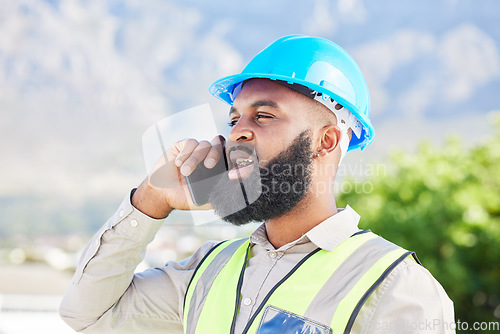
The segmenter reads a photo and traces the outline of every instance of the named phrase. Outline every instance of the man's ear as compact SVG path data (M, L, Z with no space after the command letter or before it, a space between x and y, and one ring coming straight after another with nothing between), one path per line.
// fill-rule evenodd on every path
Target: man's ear
M320 134L318 152L321 155L325 155L330 153L334 151L338 147L340 143L341 133L340 129L335 125L326 125L321 129Z

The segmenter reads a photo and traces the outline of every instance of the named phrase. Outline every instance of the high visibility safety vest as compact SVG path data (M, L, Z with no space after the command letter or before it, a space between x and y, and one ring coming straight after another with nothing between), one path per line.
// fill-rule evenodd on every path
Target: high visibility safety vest
M273 287L256 310L242 333L273 333L277 331L261 330L266 311L271 308L283 312L287 324L293 323L292 319L304 319L307 323L303 328L309 328L315 324L326 325L329 331L311 330L303 333L349 333L357 315L367 299L396 266L409 256L419 262L413 252L407 251L367 230L355 234L341 243L331 252L318 248L307 255ZM249 252L250 244L248 238L222 242L213 248L199 264L188 286L184 303L184 333L189 334L217 334L234 333L235 320L238 313L241 297L240 292ZM286 333L279 329L277 333Z

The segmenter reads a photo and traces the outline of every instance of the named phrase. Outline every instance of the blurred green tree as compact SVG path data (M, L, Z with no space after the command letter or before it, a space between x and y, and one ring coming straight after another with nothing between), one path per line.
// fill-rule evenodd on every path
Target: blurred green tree
M456 319L471 324L476 321L499 322L500 313L500 113L494 116L496 133L487 142L468 149L456 138L449 138L443 148L437 148L426 142L422 143L415 154L399 152L393 155L386 175L378 175L361 181L365 184L369 181L373 187L355 185L359 180L350 179L351 186L342 188L352 190L339 195L339 203L347 203L359 212L362 218L360 224L361 228L369 228L374 232L409 250L415 250L420 260L443 286L454 303ZM360 194L358 189L370 189L370 194Z

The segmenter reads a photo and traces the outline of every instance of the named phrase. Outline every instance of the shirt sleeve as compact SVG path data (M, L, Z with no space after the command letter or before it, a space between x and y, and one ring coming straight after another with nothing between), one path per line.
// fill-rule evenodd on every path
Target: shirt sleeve
M454 307L452 302L439 282L433 277L429 271L412 260L407 258L387 277L369 299L360 312L354 324L352 333L397 334L415 333L444 334L455 333Z
M78 332L93 333L182 333L182 310L184 297L187 286L196 267L205 254L214 246L216 242L207 242L190 257L180 262L169 262L164 267L150 269L134 275L135 269L144 257L146 248L162 225L164 221L151 218L133 207L130 201L130 196L127 196L116 212L92 238L85 249L77 266L73 279L64 296L60 308L60 314L64 321Z

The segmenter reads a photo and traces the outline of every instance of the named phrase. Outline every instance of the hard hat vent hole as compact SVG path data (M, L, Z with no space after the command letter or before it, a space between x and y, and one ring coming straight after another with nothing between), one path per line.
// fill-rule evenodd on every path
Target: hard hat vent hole
M335 109L338 110L342 109L344 107L342 105L337 103L335 106ZM333 100L332 101L333 103Z
M341 123L345 124L345 122L342 118Z

